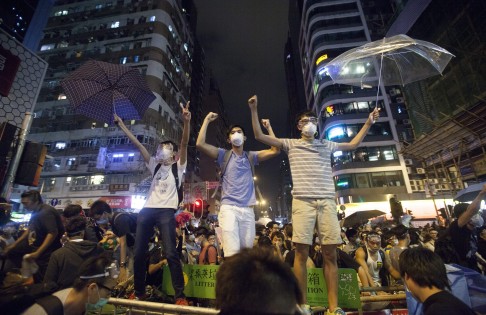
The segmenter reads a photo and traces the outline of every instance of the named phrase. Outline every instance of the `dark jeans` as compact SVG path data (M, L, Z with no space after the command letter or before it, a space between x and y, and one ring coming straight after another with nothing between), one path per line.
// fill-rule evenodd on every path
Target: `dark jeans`
M174 209L164 208L143 208L138 215L135 242L134 265L134 280L135 294L138 296L145 294L145 280L147 264L146 259L146 254L148 250L148 244L150 239L154 232L154 226L157 226L160 232L160 236L162 243L164 253L167 259L171 275L172 283L175 293L175 299L185 297L183 292L184 286L182 267L176 248L176 226L175 213Z

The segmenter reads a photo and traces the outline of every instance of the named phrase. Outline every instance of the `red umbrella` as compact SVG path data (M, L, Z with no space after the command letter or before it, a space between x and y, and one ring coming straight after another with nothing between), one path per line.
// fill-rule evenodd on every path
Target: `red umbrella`
M62 86L70 103L74 108L75 112L97 120L112 124L115 113L123 119L141 119L145 111L156 98L152 91L149 88L144 78L138 70L130 67L93 60L89 60L76 70L68 75L61 83Z

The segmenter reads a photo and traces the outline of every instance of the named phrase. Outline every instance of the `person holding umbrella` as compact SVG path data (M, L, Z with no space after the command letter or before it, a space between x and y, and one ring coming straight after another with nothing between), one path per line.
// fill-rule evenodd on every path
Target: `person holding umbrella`
M153 177L144 207L138 214L135 242L134 265L134 276L135 298L141 300L145 299L145 285L146 263L145 255L147 251L150 238L153 234L154 226L158 227L164 251L166 255L171 275L172 283L175 293L175 305L189 305L183 292L184 286L182 267L176 248L176 222L174 214L178 207L180 202L178 194L187 162L187 149L188 145L191 115L188 101L185 107L181 104L184 125L179 151L176 144L171 141L165 141L159 144L154 157L148 151L127 128L120 117L114 114L114 120L137 148L143 157L147 166Z
M305 112L297 117L297 127L301 134L301 139L280 139L270 135L265 135L260 127L257 106L258 101L256 95L250 98L248 102L251 112L253 131L257 140L265 144L279 148L287 152L293 179L293 200L292 205L293 235L292 240L296 245L294 265L294 272L299 282L302 292L307 292L307 272L306 263L313 240L314 227L317 225L322 254L324 259L324 274L328 292L329 309L326 314L345 314L343 310L338 307L338 281L336 249L337 245L342 243L339 223L337 218L334 185L332 177L330 156L335 151L349 151L355 149L361 143L370 127L379 117L379 111L377 106L356 136L348 143L337 143L323 139L321 140L316 139L318 118L314 112Z

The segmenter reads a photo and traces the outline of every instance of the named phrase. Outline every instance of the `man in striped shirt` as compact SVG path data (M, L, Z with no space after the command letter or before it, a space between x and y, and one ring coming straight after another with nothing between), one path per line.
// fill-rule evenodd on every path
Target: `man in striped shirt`
M253 131L257 140L268 145L283 149L288 154L293 182L293 197L292 210L293 232L292 240L296 246L294 265L294 271L303 292L307 292L307 275L306 262L315 226L318 232L324 261L324 274L328 291L329 308L327 314L345 314L338 306L338 300L337 296L338 284L336 253L337 244L341 244L340 229L337 217L334 182L332 177L331 160L331 154L335 151L347 151L355 149L361 143L370 127L379 116L379 112L377 108L370 114L368 119L357 135L348 143L339 143L326 140L315 139L317 132L317 115L313 112L307 112L297 116L297 127L301 134L301 139L280 139L263 133L260 126L257 110L257 96L253 96L248 101L251 112Z

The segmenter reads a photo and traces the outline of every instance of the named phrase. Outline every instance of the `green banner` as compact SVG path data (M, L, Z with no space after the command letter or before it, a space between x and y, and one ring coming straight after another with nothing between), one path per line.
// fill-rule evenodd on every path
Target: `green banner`
M185 287L184 292L186 296L200 298L215 299L216 273L219 267L215 265L184 265L183 270ZM361 307L359 287L355 269L339 269L338 274L339 287L338 296L340 307L357 309ZM308 283L307 294L308 303L312 306L328 306L327 291L322 269L318 268L307 269L308 274L307 279ZM166 265L164 268L162 289L169 295L174 295L174 291L172 286L169 268Z

